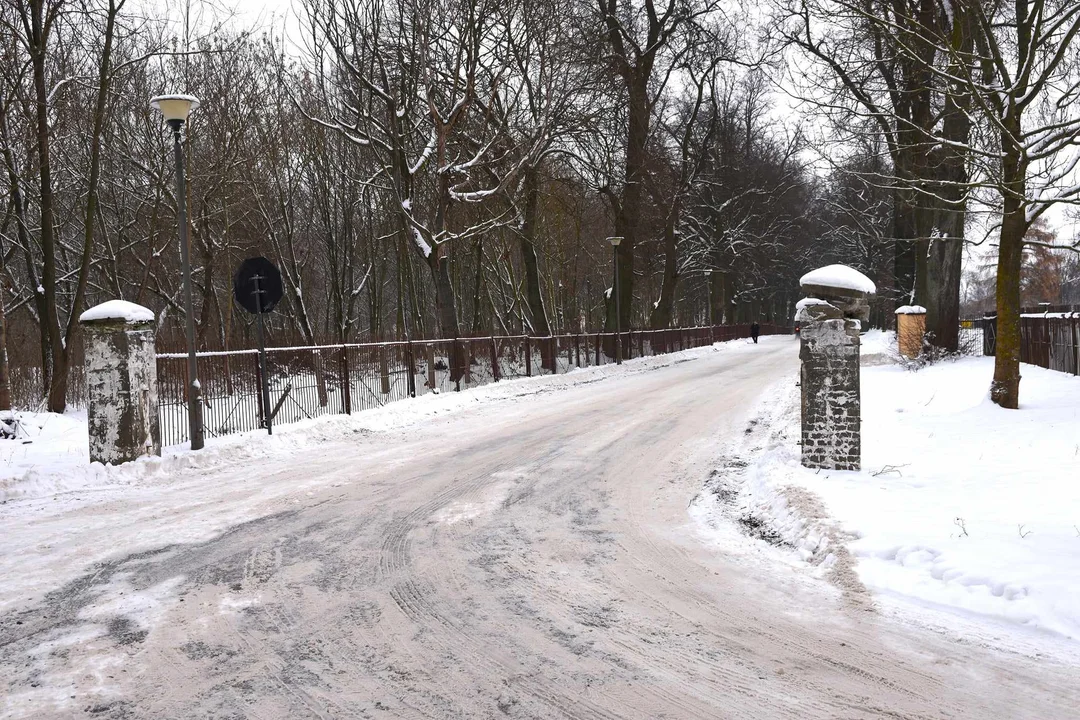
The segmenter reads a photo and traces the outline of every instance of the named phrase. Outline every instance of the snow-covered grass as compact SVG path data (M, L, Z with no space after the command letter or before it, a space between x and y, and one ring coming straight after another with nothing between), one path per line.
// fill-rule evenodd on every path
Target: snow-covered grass
M736 483L738 511L770 527L774 538L792 546L803 559L843 583L859 582L877 599L946 609L946 615L993 616L1080 640L1080 378L1027 365L1022 366L1021 409L1013 412L993 405L988 396L994 358L974 357L942 362L913 373L893 364L865 364L862 370L863 468L861 472L810 471L799 465L799 392L794 377L771 390L757 427L768 426L760 452ZM877 333L864 342L864 360L889 356L889 336ZM854 577L838 577L854 565Z

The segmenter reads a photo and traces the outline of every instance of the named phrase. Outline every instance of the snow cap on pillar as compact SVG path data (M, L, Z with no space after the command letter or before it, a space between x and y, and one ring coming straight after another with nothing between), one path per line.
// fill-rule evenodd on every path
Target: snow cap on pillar
M79 319L80 323L114 323L118 322L135 325L146 323L154 323L155 315L152 310L137 304L121 300L109 300L85 311L81 314Z
M871 295L876 293L876 285L867 276L851 267L839 264L834 264L814 270L800 277L800 286L805 289L816 288L826 288L839 291L846 291L863 295Z
M820 304L808 304L799 308L796 320L802 322L829 317L843 317L864 322L869 321L869 308L868 297L876 293L876 285L867 276L851 267L835 264L816 269L800 277L800 284L805 294L810 298L817 300ZM832 306L835 310L831 312L827 306Z

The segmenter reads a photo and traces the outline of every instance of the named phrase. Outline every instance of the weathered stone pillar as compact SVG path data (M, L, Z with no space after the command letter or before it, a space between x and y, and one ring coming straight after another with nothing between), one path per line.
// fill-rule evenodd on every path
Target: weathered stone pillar
M861 466L860 335L862 323L869 321L868 296L876 291L874 284L861 273L845 266L833 265L808 273L799 281L808 297L797 304L796 322L801 326L802 463L805 467L841 470L858 470Z
M79 317L85 340L85 363L88 397L89 449L91 462L118 464L134 460L145 455L160 455L161 449L157 394L154 313L147 308L120 300L111 300L88 310Z

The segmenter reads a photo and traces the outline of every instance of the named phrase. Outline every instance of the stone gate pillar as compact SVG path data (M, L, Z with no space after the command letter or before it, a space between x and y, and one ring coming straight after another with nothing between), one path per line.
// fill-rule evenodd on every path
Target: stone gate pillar
M157 393L154 313L147 308L120 300L111 300L88 310L79 317L85 340L85 365L88 396L89 449L91 462L118 464L134 460L145 455L160 455L161 449Z
M797 304L796 320L800 328L802 439L802 463L805 467L840 470L860 470L861 459L860 331L869 318L868 296L877 291L873 282L853 268L833 264L802 276L800 283L807 297Z

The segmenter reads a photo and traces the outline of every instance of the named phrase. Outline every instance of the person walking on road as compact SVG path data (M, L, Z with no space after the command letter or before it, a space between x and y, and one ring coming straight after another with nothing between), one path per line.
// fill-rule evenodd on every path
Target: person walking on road
M760 333L760 325L756 321L752 323L750 329L750 333L754 343L757 344Z

